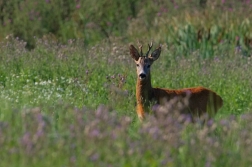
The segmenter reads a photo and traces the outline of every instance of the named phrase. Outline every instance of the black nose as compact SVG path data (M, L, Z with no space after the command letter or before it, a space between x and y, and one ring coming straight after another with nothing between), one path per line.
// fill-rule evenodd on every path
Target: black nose
M142 73L138 76L142 79L146 78L146 74Z

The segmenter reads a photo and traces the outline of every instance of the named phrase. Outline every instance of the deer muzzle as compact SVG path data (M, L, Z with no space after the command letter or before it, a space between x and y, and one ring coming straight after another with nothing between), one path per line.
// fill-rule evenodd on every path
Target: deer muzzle
M142 80L144 80L146 78L146 74L144 73L140 73L139 75L139 79Z

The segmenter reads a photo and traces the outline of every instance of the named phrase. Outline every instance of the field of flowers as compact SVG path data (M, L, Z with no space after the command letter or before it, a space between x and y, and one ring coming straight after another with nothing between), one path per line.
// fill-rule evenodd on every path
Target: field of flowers
M76 1L72 3L65 1L58 6L56 2L48 0L39 2L15 0L1 4L0 20L1 24L0 47L0 166L18 166L22 167L35 166L58 166L63 167L72 166L172 166L204 167L221 166L251 166L252 160L252 128L250 124L252 120L252 82L251 51L252 43L251 16L252 1L205 1L201 0L183 1L149 1L144 4L140 1L129 1L120 5L115 2L108 0L99 3L95 1ZM186 87L203 86L215 91L223 98L224 104L215 117L204 124L200 121L193 124L187 115L182 115L175 109L171 108L171 104L156 109L157 116L149 115L143 123L139 123L135 110L135 87L136 81L135 64L129 54L129 44L137 45L139 40L146 50L148 42L153 41L155 46L162 44L162 52L160 58L152 65L152 86L176 89ZM17 16L19 10L28 11L34 8L33 13L29 13L32 18L25 20L24 14ZM88 3L98 3L92 10L98 13L92 13L84 4ZM53 14L57 14L52 23L47 18L54 16ZM52 13L48 13L48 9L55 9ZM32 34L26 33L27 29ZM28 23L24 27L22 23Z

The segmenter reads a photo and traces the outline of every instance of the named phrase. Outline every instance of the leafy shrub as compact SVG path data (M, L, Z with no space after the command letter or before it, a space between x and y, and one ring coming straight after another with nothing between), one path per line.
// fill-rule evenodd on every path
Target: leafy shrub
M180 54L187 54L186 51L192 51L195 49L201 49L204 57L211 57L214 53L213 49L218 42L227 42L236 45L237 41L242 46L245 55L250 55L251 45L251 27L249 19L251 15L248 9L244 7L251 5L249 1L207 1L209 2L194 0L189 2L177 1L126 1L125 2L108 0L104 1L92 1L88 0L82 1L76 0L75 2L58 0L54 1L48 0L36 2L30 0L26 1L16 0L9 2L5 1L1 3L0 21L1 25L0 28L1 32L0 37L1 40L10 34L27 42L25 46L29 49L36 47L34 36L40 38L44 36L49 36L61 42L65 43L70 39L82 39L85 44L93 44L104 39L110 39L116 36L121 36L128 40L136 39L145 40L151 37L158 42L165 42L171 45L178 45L182 48ZM198 43L196 35L199 31L204 30L203 36L207 36L210 28L211 39Z

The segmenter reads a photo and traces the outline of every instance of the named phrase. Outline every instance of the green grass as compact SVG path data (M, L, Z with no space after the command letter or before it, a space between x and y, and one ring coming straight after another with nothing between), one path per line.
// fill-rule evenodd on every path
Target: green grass
M135 110L135 86L136 80L135 65L128 52L128 44L116 39L110 44L105 41L92 47L85 49L80 41L72 41L65 45L58 45L52 41L37 39L37 48L32 51L26 51L22 42L13 39L1 44L1 86L0 143L2 150L0 154L1 159L0 166L81 166L85 165L94 166L200 166L208 165L213 166L229 166L235 164L242 166L250 164L249 156L243 156L249 154L251 129L248 122L252 119L250 114L244 114L251 111L251 59L235 52L228 46L219 46L221 50L216 50L216 55L212 58L206 59L202 58L199 50L190 53L188 57L176 55L176 47L168 47L164 44L160 59L155 62L152 67L152 83L154 87L163 87L176 89L185 87L202 86L207 87L217 92L224 100L224 105L215 118L203 127L199 124L191 125L181 122L184 118L175 114L168 117L159 118L149 117L142 125L138 122Z
M198 1L181 1L149 1L145 3L138 1L131 1L120 4L115 1L108 0L100 2L92 1L98 5L85 6L89 1L64 2L66 3L47 1L35 3L31 1L14 1L3 4L0 15L0 107L0 166L105 166L188 166L251 166L251 125L252 117L251 113L252 103L251 41L250 2L222 1L208 1L206 7L200 7ZM135 64L129 54L129 43L137 45L139 40L146 51L148 42L153 41L155 46L162 43L162 52L160 57L152 66L152 87L177 89L187 87L204 86L218 93L224 99L224 104L215 117L203 125L199 122L190 125L188 115L180 115L176 111L169 113L169 104L160 109L156 118L150 114L143 123L139 122L135 109L136 100L135 95L136 73Z

